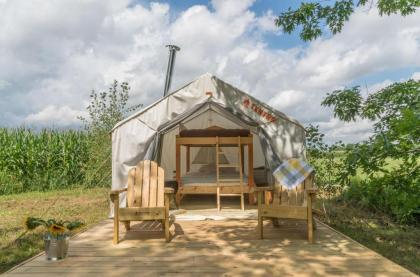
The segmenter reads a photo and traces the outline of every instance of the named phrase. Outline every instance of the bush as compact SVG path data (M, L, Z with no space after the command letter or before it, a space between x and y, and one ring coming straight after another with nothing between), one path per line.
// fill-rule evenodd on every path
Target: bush
M364 179L357 182L352 182L350 186L343 192L343 198L347 201L352 202L364 208L371 208L391 215L398 221L402 223L414 223L417 215L420 213L420 199L418 196L420 189L420 181L418 176L413 178L399 173L396 171L392 174L388 174L384 176Z
M343 159L330 159L338 151L322 143L322 135L313 136L319 131L312 127L308 128L308 135L309 147L310 158L315 160L314 165L320 172L321 177L330 173L338 188L343 189L343 198L349 201L354 201L359 205L386 212L401 222L414 222L420 212L420 182L419 178L420 166L420 80L409 80L401 83L395 83L374 93L369 94L366 99L362 99L359 86L349 89L338 90L328 94L322 103L323 106L332 107L335 116L346 122L355 121L359 119L367 119L373 121L373 135L368 139L355 144L343 147ZM320 166L316 164L325 162L328 166ZM329 188L321 182L321 189ZM354 181L356 177L360 179L359 183Z

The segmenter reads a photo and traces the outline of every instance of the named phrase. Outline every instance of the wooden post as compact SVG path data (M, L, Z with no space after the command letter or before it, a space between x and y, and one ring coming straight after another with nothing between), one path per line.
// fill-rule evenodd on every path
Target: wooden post
M260 239L263 239L263 225L262 208L262 197L263 193L262 191L258 191L258 227L257 225L258 232Z
M244 154L245 148L244 150L245 146L243 145L241 145L241 153L242 167L242 172L246 172L244 170L244 163L245 165L244 158Z
M114 229L113 240L113 244L118 244L119 240L119 194L117 193L111 195L113 199L114 209Z
M240 196L241 210L244 210L245 205L244 204L244 200L243 183L243 151L242 153L243 147L241 143L241 138L242 137L238 136L238 155L240 179Z
M165 213L164 226L165 238L166 242L168 242L170 241L170 237L169 226L170 228L169 219L169 208L170 202L169 195L165 193L165 201L164 199L165 205Z
M180 150L181 145L177 143L176 144L176 178L177 182L180 182L180 178L181 174L180 169L181 171L181 163L180 159L181 153L181 148ZM178 135L177 138L178 140Z
M220 174L219 169L220 171L219 163L220 151L219 144L219 140L218 136L216 136L215 141L216 142L215 149L216 157L215 155L216 163L216 173L217 191L216 195L217 199L217 209L219 212L221 208L220 201L220 184L219 177L220 179Z
M176 175L176 179L178 186L178 190L176 196L176 203L179 209L180 205L181 197L181 193L180 193L182 185L181 180L181 163L180 159L181 153L181 148L180 150L181 145L178 142L178 140L179 136L176 136Z
M216 195L217 199L217 210L219 211L221 210L220 199L220 186L217 186L217 191Z
M189 172L190 170L190 146L186 146L186 172Z
M307 196L307 217L308 239L309 243L313 243L313 224L312 205L312 193L308 193Z
M248 144L248 178L249 186L253 187L254 186L255 186L253 174L253 143L249 143L251 144ZM250 205L254 205L255 203L255 193L250 193L249 196L249 203ZM250 134L251 139L252 138L252 134Z

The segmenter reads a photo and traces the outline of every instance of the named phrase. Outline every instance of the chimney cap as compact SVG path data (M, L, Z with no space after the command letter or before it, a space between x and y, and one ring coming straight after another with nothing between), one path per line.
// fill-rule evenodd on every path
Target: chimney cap
M179 51L180 49L181 48L175 45L168 44L168 45L165 46L171 49L169 50L174 50Z

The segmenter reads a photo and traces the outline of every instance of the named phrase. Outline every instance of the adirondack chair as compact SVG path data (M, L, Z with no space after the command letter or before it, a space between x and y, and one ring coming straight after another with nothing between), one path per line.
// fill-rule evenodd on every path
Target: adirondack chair
M172 188L164 188L164 170L153 161L146 160L141 162L130 170L128 176L128 187L123 189L110 191L110 197L114 205L114 232L113 243L118 245L119 239L119 221L123 222L127 231L130 230L130 221L154 221L158 220L162 222L166 241L169 242L170 238L169 229L175 218L169 216L169 207L170 199L169 194L175 193ZM127 191L127 208L119 208L119 193Z
M288 189L282 186L274 188L268 187L255 188L258 194L258 232L261 239L263 239L263 220L267 218L271 219L274 225L277 226L278 219L299 219L307 221L308 235L308 241L313 244L313 231L315 228L315 223L313 220L313 216L312 203L315 201L316 189L313 184L314 175L312 172L303 182L293 189ZM272 191L272 204L267 198L267 191ZM263 204L263 194L266 194L266 200Z

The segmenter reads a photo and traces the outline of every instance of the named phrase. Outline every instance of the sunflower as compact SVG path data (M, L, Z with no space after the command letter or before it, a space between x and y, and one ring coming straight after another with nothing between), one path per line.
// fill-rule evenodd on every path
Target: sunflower
M49 228L50 233L53 235L59 235L63 234L66 230L64 227L56 224L52 224Z

